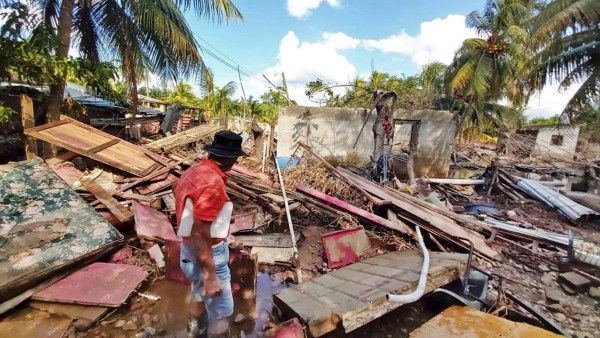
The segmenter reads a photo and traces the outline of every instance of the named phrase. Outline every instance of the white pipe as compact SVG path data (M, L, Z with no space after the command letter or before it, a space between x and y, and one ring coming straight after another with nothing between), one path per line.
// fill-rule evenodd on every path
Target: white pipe
M424 243L422 235L418 226L416 226L416 230L418 237L419 243L421 247L423 254L423 263L419 280L416 290L409 294L395 295L397 294L389 294L385 297L391 302L410 303L414 302L418 300L423 296L425 289L427 280L429 265L429 260L430 262L428 251Z
M485 180L483 179L461 179L441 178L423 178L423 181L427 183L447 184L462 185L481 185L485 184Z
M297 260L298 258L298 251L296 243L296 239L291 217L289 205L287 197L284 183L279 166L279 162L277 157L273 151L273 157L275 161L275 164L277 171L282 192L282 196L284 201L285 208L289 229L292 241L294 255ZM301 268L299 262L296 262L297 266L297 277L298 283L302 283Z

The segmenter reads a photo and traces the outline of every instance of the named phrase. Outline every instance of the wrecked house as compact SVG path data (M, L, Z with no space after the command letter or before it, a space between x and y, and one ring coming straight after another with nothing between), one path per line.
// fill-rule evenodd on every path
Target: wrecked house
M369 162L369 156L373 151L373 135L372 128L376 118L375 114L371 115L361 132L367 113L367 109L353 108L308 107L295 106L281 109L278 122L278 139L277 150L280 157L291 156L298 142L302 142L312 147L327 159L348 160L352 158L357 160L355 164ZM417 177L423 176L444 178L448 176L453 143L456 130L456 123L453 112L425 109L416 111L398 110L394 112L393 134L390 146L393 157L393 172L400 177L406 177L406 155L402 155L410 148L410 143L416 143L416 153L414 157L414 170Z
M580 130L580 126L574 125L531 125L516 131L517 139L510 143L519 142L520 144L511 144L507 147L506 152L516 154L527 157L534 155L548 156L555 159L569 160L573 160L576 152Z

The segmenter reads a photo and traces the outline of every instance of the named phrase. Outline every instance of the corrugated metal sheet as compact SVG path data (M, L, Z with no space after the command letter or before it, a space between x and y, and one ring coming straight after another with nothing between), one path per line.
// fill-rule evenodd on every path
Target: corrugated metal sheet
M517 183L520 189L536 199L541 201L557 209L562 214L568 218L573 222L577 222L582 217L590 215L599 215L597 212L574 201L565 196L560 194L558 190L556 190L551 187L546 186L535 180L522 178L519 178Z

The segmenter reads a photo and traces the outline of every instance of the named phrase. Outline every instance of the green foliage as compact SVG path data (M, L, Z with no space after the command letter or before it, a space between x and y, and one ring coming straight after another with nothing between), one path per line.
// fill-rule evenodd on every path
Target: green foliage
M0 125L3 124L8 123L13 115L18 113L16 111L8 107L3 106L4 102L0 100Z
M536 125L553 125L562 124L561 120L560 115L557 114L549 117L536 117L529 120L529 124Z

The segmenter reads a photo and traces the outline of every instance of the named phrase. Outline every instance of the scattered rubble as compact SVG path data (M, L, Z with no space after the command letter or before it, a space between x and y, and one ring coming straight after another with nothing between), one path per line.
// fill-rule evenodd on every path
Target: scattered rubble
M236 335L278 337L324 336L342 332L352 337L374 320L386 320L384 314L409 308L386 300L388 293L409 293L417 286L424 261L420 253L416 228L422 231L430 257L426 295L438 300L473 301L476 285L483 285L485 320L510 328L525 321L555 333L591 337L600 327L600 319L595 314L599 297L600 236L594 226L598 211L558 186L556 181L540 180L521 171L525 169L549 176L549 169L516 163L506 165L489 150L458 149L451 160L462 169L480 172L476 177L446 178L424 178L411 186L394 177L378 183L367 178L369 169L350 165L333 166L315 149L300 142L287 168L281 171L283 185L269 156L256 150L251 136L244 145L250 155L228 172L227 191L234 205L230 239L232 284L236 312L232 318ZM37 159L0 167L0 251L8 260L0 263L9 273L0 276L0 311L9 313L0 325L9 330L28 322L35 330L50 326L73 337L176 335L185 330L186 280L179 267L179 241L175 234L173 188L182 172L205 156L201 148L221 126L205 125L135 145L64 116L60 121L26 130L26 135L70 150L44 161ZM420 337L415 327L433 325L441 319L432 315L410 328L395 328L405 336ZM439 316L483 314L467 308L450 307ZM74 134L77 142L66 142L64 133ZM31 317L26 311L39 311L45 318ZM24 302L25 314L12 309ZM469 288L453 288L462 280ZM410 314L411 320L420 321L419 314ZM436 287L445 288L445 292L432 292ZM523 319L513 322L499 317Z

